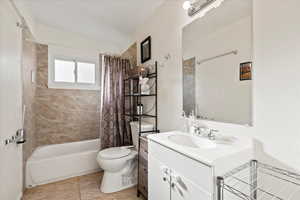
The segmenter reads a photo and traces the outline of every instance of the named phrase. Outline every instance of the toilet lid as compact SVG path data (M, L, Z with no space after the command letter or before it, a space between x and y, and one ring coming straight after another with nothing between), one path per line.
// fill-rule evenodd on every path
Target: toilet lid
M118 147L112 147L114 148L109 148L101 151L99 152L99 156L106 159L115 159L119 158L124 157L130 154L131 150L126 148Z

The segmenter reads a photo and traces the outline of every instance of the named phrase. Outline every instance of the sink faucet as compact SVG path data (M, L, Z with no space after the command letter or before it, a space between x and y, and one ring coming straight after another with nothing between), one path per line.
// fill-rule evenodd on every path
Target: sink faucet
M194 134L199 135L201 135L201 127L197 126L194 126Z
M204 136L208 137L209 140L215 140L216 138L216 133L220 131L213 129L212 129L205 127L204 127L197 125L194 124L192 127L191 131L192 133L193 134L197 136Z
M194 130L193 128L193 133L198 136L204 135L205 133L206 132L211 129L197 125L195 125L193 126Z
M218 131L219 130L211 129L210 130L208 135L208 139L211 140L215 140L216 138L216 134Z

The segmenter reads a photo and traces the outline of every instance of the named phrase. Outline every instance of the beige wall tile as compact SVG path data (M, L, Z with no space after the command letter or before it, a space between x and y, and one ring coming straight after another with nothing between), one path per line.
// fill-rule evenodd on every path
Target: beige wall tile
M36 106L36 126L37 144L38 146L71 142L93 139L98 138L99 132L99 126L100 116L99 112L100 96L100 91L76 90L54 89L48 88L48 46L39 44L37 47L37 64L38 62L37 79Z
M52 89L48 88L48 45L37 44L24 40L23 54L24 54L23 64L24 78L24 101L27 107L27 114L25 124L27 132L28 140L24 148L24 157L28 159L35 147L45 145L72 142L98 138L100 127L100 91L76 90ZM131 60L131 65L136 66L137 48L135 43L128 48L121 56ZM36 84L31 84L31 70L36 71Z
M22 68L23 90L23 103L26 107L25 119L24 123L24 127L26 131L27 141L23 146L23 152L24 162L26 161L33 151L36 146L35 127L36 129L34 117L35 109L34 104L36 93L36 84L31 82L31 71L36 72L37 68L37 52L35 43L26 40L32 37L29 31L23 29L22 63Z

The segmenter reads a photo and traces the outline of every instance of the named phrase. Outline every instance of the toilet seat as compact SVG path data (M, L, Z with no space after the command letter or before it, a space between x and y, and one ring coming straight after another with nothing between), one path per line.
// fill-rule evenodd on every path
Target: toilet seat
M117 159L128 156L131 152L131 150L127 148L117 147L113 147L111 148L105 149L99 152L99 157L103 158L104 159L112 160L113 159Z

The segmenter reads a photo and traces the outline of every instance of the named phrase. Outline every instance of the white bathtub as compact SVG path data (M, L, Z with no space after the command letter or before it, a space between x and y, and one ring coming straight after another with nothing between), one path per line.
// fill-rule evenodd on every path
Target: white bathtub
M72 177L100 171L96 158L100 145L100 139L90 140L78 142L69 143L52 145L43 146L36 149L28 160L26 164L26 188L33 187L39 185L57 181Z

